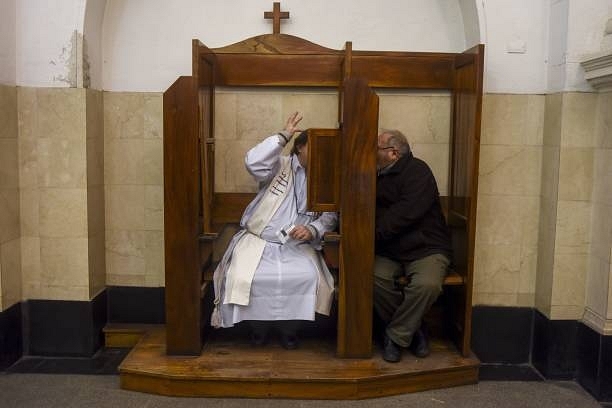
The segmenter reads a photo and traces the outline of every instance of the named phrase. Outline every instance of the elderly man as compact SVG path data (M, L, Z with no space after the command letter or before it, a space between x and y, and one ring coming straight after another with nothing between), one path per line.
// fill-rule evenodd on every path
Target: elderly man
M296 111L288 118L284 130L265 139L247 152L245 160L246 168L259 184L260 189L254 200L247 207L241 219L241 230L234 236L214 274L215 306L211 320L214 327L231 327L240 321L249 321L251 328L251 344L256 345L265 345L269 329L273 326L280 330L282 347L294 350L298 345L297 331L301 320L315 320L315 312L329 315L334 286L333 280L318 250L324 233L335 228L337 221L337 213L315 213L306 211L306 170L308 154L307 132L301 132L295 140L289 157L281 155L283 148L299 130L297 126L303 117Z
M429 353L428 341L421 327L423 317L442 291L442 283L450 265L451 249L449 233L442 211L436 181L428 165L423 161L413 156L405 136L397 130L382 131L378 138L377 165L378 169L376 201L374 294L374 306L377 313L386 325L384 336L383 357L388 362L398 362L401 358L401 348L409 347L417 357L426 357ZM397 282L408 282L404 286Z

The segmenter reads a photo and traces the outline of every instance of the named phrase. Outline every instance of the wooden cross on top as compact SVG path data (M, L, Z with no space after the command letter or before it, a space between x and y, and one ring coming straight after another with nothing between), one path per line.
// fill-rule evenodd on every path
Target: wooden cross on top
M280 19L289 19L289 12L280 12L280 2L273 2L273 12L264 12L264 19L273 19L273 34L280 34Z

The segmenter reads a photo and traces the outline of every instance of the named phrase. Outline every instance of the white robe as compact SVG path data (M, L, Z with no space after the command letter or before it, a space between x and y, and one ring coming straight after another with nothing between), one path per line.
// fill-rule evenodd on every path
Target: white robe
M320 239L325 232L333 230L337 222L337 213L314 213L306 212L306 172L295 156L291 160L294 182L287 195L259 236L266 241L262 256L253 276L248 306L222 302L218 305L223 327L230 327L243 320L314 320L317 303L317 290L319 282L319 271L330 276L319 252L314 253L313 249L320 249ZM245 163L247 170L260 184L260 191L246 209L241 220L241 226L244 228L265 193L267 185L277 173L280 167L280 156L283 148L279 143L279 137L273 134L247 152ZM280 244L277 231L292 224L310 225L317 230L317 237L310 243L290 240L284 244ZM236 243L245 232L241 231L234 237L227 250L232 251ZM215 275L228 271L226 267L215 271ZM224 283L214 289L220 291L224 291ZM224 300L223 294L216 293L217 298Z

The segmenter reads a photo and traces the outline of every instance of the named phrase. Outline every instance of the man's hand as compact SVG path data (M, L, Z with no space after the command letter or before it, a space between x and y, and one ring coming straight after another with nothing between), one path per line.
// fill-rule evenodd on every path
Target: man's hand
M301 130L297 127L298 123L303 119L302 115L298 112L296 111L288 118L284 128L284 131L288 132L291 137L295 132L300 132Z
M298 240L305 241L309 241L313 239L313 237L312 233L306 226L302 225L296 225L295 227L289 234L293 239Z

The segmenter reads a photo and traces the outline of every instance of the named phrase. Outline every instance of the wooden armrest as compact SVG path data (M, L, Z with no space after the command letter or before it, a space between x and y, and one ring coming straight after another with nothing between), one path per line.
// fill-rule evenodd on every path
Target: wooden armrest
M331 244L340 242L341 236L339 233L333 232L326 232L323 237L324 244L325 243L329 243Z

